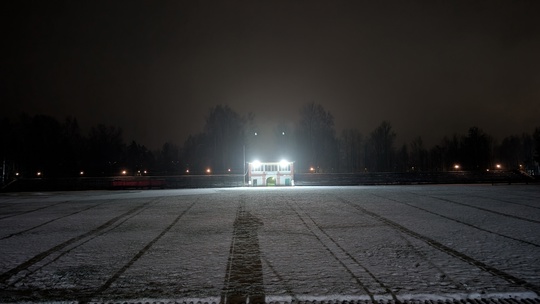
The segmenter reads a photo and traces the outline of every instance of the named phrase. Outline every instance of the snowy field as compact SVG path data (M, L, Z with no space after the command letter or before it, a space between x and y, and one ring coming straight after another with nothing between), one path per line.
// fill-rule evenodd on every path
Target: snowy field
M145 302L162 301L224 303L293 301L424 300L483 298L537 298L540 293L540 187L536 185L439 185L431 186L317 187L201 189L182 190L106 191L6 194L0 195L0 302Z

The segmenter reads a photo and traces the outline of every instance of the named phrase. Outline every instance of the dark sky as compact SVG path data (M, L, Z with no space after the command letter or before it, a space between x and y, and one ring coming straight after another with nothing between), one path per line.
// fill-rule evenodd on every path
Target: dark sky
M415 1L158 1L16 1L2 8L1 106L4 117L21 113L53 115L62 121L68 115L78 118L81 125L87 128L98 123L123 127L125 141L135 140L152 148L158 147L167 140L181 145L187 136L202 131L205 114L215 104L227 104L241 114L254 112L260 125L292 124L297 120L299 108L307 102L319 103L334 115L338 133L344 128L356 128L366 135L384 120L391 121L401 143L421 135L429 146L436 143L445 135L464 134L470 126L477 126L499 139L509 135L533 131L540 123L540 1L447 1L437 0Z

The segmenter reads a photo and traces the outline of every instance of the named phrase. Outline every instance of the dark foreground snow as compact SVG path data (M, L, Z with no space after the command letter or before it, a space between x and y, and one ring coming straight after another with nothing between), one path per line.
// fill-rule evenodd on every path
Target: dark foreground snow
M0 302L47 302L56 301L101 302L113 301L144 302L162 301L223 303L260 302L386 300L397 301L412 300L507 299L538 298L540 291L540 186L451 185L445 186L307 187L281 188L235 188L231 189L68 192L12 194L0 196Z

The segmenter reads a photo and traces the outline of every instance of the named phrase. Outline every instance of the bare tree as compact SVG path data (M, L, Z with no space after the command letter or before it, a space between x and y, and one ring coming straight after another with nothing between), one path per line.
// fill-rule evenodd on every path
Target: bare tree
M299 153L297 160L298 165L297 168L301 171L307 171L312 166L318 170L329 172L335 170L337 165L338 153L337 141L335 137L334 120L332 114L324 109L321 105L312 102L303 106L300 111L300 120L297 126L296 134L298 146L297 153Z
M245 126L248 119L240 115L226 105L218 105L210 109L206 119L206 123L204 129L209 141L209 146L204 148L210 149L212 157L212 165L214 172L225 172L227 169L235 167L238 171L242 166L243 152L242 153L245 131Z
M342 131L340 142L340 171L349 172L358 172L363 170L364 157L363 140L362 134L358 130L354 129L346 129Z
M492 148L493 138L477 127L471 127L468 132L467 136L463 137L461 151L462 149L462 158L466 169L473 170L484 170L491 167L493 147Z
M418 138L413 139L410 145L410 154L409 159L411 168L410 169L414 171L423 171L428 169L428 159L429 153L424 147L423 141L421 137L416 137Z
M369 146L371 165L375 171L393 171L393 160L395 152L394 149L394 143L396 136L394 132L390 123L384 120L370 135Z

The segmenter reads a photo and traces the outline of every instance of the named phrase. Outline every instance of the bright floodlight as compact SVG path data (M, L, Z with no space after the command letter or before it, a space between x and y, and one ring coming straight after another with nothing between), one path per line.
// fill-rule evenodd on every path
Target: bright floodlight
M255 167L259 167L261 164L261 162L257 160L256 160L252 162L252 165Z
M286 160L282 160L280 161L280 165L281 167L285 167L290 163Z

